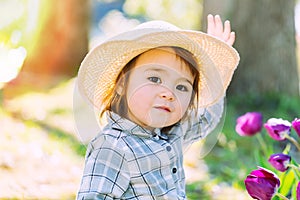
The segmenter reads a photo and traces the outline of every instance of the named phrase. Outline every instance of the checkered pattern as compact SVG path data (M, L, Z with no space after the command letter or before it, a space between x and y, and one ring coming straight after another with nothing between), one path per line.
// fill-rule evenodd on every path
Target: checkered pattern
M104 199L108 200L115 199L124 199L141 200L168 199L173 200L177 199L182 200L186 199L185 190L185 177L183 167L183 146L187 145L197 139L201 138L203 135L199 134L200 128L203 128L205 123L204 116L195 123L189 126L183 131L184 127L180 124L176 124L167 135L160 132L160 129L155 129L153 133L146 130L130 121L120 117L116 114L112 113L108 124L103 130L88 146L86 157L85 167L81 184L77 199Z

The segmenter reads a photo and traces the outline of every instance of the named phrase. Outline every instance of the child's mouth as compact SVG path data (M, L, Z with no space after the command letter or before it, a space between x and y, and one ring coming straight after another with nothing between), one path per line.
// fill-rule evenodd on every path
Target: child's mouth
M168 112L171 112L171 109L169 107L165 106L155 106L154 108Z

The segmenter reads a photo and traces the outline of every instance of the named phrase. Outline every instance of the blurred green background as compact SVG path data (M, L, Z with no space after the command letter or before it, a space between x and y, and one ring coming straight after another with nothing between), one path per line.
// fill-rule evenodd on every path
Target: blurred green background
M86 141L79 137L78 131L86 128L86 132L93 132L97 128L91 127L87 118L87 127L79 127L73 109L81 110L81 104L73 105L76 76L81 61L89 50L110 36L132 28L142 22L154 19L166 20L182 28L206 31L206 14L220 14L223 20L228 19L237 35L234 47L240 52L241 60L227 94L227 112L222 133L218 136L216 144L211 152L203 158L199 157L201 146L197 142L186 154L185 165L187 173L187 193L190 199L250 199L244 188L243 179L261 162L257 157L262 152L255 137L240 137L234 130L237 117L249 111L263 112L265 122L270 117L283 118L290 121L300 116L299 81L300 67L300 0L286 0L179 0L175 1L169 0L63 0L0 0L0 199L74 199L79 185L84 163L84 156L86 148ZM285 144L273 141L266 134L262 134L267 144L281 151Z

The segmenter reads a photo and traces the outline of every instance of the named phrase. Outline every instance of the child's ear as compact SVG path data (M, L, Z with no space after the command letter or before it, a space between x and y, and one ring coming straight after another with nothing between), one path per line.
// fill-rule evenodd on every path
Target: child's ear
M116 86L116 93L121 96L123 94L125 85L124 83L124 79L123 78L119 80Z

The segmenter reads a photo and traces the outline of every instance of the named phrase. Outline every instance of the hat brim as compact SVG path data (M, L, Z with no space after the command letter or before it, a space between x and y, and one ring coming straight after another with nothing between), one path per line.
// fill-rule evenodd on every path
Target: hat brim
M198 92L199 96L198 107L205 107L213 104L223 97L239 61L239 56L236 50L219 39L198 31L185 31L181 30L173 31L166 31L161 29L146 28L142 29L136 29L119 35L101 44L89 52L81 64L78 74L78 85L80 93L96 108L101 109L103 100L107 93L111 92L115 86L115 81L124 66L131 60L138 55L150 49L165 46L172 46L184 48L194 55L199 65L198 68L200 73L199 88Z

